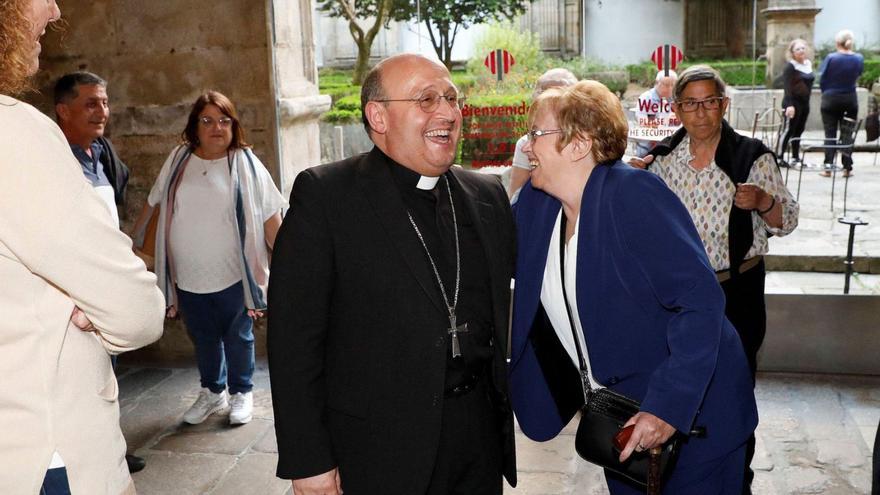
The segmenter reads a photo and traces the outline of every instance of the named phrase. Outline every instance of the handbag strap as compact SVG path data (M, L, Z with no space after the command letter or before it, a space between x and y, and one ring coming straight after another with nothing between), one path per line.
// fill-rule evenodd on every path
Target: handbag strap
M559 247L560 253L559 257L560 265L562 292L567 314L571 329L579 362L579 367L585 403L589 400L589 395L593 390L589 380L589 371L587 363L581 347L570 305L567 295L565 279L566 239L566 233L567 219L564 211L560 211L561 216L559 237L560 238Z

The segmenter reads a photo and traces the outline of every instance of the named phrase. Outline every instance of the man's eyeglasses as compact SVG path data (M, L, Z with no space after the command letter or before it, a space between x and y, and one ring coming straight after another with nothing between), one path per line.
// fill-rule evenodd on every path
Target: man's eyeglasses
M232 123L232 119L228 117L222 117L216 120L211 117L204 116L198 119L201 125L207 128L213 127L215 123L219 124L221 128L228 128Z
M696 111L700 106L707 111L718 110L721 106L724 97L713 97L700 100L682 100L676 102L677 106L684 112L688 113Z
M427 91L417 98L393 99L378 99L373 101L384 103L387 102L416 102L422 111L429 113L433 112L439 107L441 100L445 100L451 107L460 109L463 107L465 98L455 93L451 93L442 95L434 91Z
M546 130L536 129L528 131L529 141L534 142L539 137L550 134L560 133L563 131L560 129Z

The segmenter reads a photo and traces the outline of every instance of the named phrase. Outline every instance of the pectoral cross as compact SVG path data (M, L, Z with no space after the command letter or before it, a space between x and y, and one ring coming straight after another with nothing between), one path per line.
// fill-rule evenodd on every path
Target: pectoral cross
M451 335L452 343L452 355L453 359L461 357L461 352L458 334L468 332L467 322L458 326L457 323L456 316L451 308L449 308L449 315L450 327L447 332Z

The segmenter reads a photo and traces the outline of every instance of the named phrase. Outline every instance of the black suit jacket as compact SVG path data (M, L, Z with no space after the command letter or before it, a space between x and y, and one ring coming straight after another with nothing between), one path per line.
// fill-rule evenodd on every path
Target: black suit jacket
M303 171L296 179L291 194L291 206L276 239L269 287L268 350L279 457L277 476L294 479L316 475L338 466L346 494L416 494L425 492L432 473L439 440L447 353L448 323L442 298L420 243L407 218L403 201L390 173L390 159L375 147L370 153ZM491 378L502 427L497 436L505 451L504 473L511 485L516 484L512 416L508 400L505 355L507 344L509 287L514 261L514 228L506 194L496 178L452 168L488 258L492 289L495 358Z

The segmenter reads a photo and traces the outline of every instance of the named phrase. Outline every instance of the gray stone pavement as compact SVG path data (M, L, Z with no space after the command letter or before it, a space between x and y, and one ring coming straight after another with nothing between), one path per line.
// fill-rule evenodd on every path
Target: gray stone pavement
M147 469L133 476L140 495L236 494L279 495L290 493L289 483L274 476L277 454L266 364L260 362L255 376L255 419L248 425L231 428L222 412L198 426L183 425L181 417L198 393L198 373L194 367L172 369L132 368L120 370L120 399L123 429L131 450L147 459ZM880 377L761 373L756 390L761 418L757 434L755 494L773 495L820 494L834 495L867 494L870 486L871 448L880 415ZM520 484L516 489L506 488L505 495L598 495L607 493L600 470L576 457L573 447L574 423L554 440L538 444L517 433L517 449Z
M140 495L235 494L290 494L290 483L274 477L277 454L266 364L260 361L255 378L255 412L252 424L231 428L223 415L215 415L200 426L183 425L181 417L198 393L198 374L195 368L132 368L120 370L122 425L131 450L147 458L147 469L133 476ZM755 493L765 495L828 494L868 494L870 486L871 448L880 415L880 377L760 373L756 390L761 418L757 438ZM790 236L771 239L771 255L768 259L767 293L787 294L823 294L842 293L844 277L841 269L849 229L835 221L843 212L843 179L837 176L834 209L830 205L831 179L820 177L817 170L804 170L800 194L801 212L799 228ZM558 438L546 443L534 443L517 433L517 448L520 484L517 489L506 488L505 495L592 495L607 494L600 470L578 459L573 448L574 425L569 425ZM855 174L848 183L847 211L872 223L856 230L856 270L851 283L851 293L880 295L880 166L873 165L874 153L855 153ZM791 190L796 189L797 170L789 171ZM821 155L808 155L808 162L821 163Z
M857 259L856 271L880 273L880 158L874 163L875 154L871 152L855 152L854 157L854 175L846 182L839 172L834 181L834 197L833 210L831 201L832 179L820 176L818 172L823 159L821 153L807 153L806 162L818 168L806 168L803 173L799 200L801 211L798 228L788 236L771 239L768 265L771 269L790 271L842 271L842 259L846 255L849 226L838 223L837 219L844 214L844 189L847 189L846 213L847 217L860 217L870 224L856 228L853 254ZM796 195L799 171L795 169L788 169L788 189ZM812 138L818 137L817 133L805 133Z

